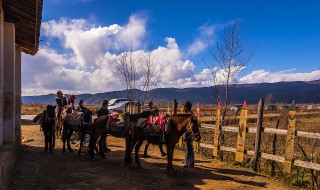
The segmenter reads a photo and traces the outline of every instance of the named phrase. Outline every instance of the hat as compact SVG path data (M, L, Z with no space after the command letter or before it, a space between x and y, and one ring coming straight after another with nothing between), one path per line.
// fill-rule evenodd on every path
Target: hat
M83 103L83 100L80 100L79 103Z
M108 104L108 100L103 100L102 104L103 106L107 104Z
M192 107L192 103L190 101L186 101L184 104L184 107L191 108Z

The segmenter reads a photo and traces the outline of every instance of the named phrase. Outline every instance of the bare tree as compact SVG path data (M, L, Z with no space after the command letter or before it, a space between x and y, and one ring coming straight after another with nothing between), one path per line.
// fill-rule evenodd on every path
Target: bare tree
M149 99L151 95L151 90L157 88L160 81L161 77L162 66L157 62L156 55L150 50L153 48L149 48L149 51L145 52L142 53L142 61L141 59L142 67L142 91L143 91L142 95L140 99L140 103L144 105L145 101Z
M127 98L131 101L137 101L143 105L148 98L149 100L151 90L157 87L160 80L161 70L161 66L156 62L156 57L150 48L145 52L139 53L138 51L134 52L131 47L130 51L123 45L122 48L118 48L116 58L114 64L114 70L112 71L126 88L127 94ZM142 93L138 93L138 89L142 90Z
M130 52L124 45L122 48L118 48L117 52L118 54L116 57L114 67L115 65L115 69L116 70L112 71L118 78L122 84L126 87L127 95L126 95L129 100L135 100L136 98L136 86L137 80L139 77L138 69L139 67L139 63L137 60L137 58L133 52L131 48Z
M255 54L258 46L254 43L250 44L246 43L242 34L240 31L240 24L238 20L230 27L225 27L221 39L216 42L213 46L209 47L209 52L212 59L211 73L216 92L217 100L222 102L223 105L222 120L224 120L229 102L230 83L235 82L238 73L244 70L251 60Z

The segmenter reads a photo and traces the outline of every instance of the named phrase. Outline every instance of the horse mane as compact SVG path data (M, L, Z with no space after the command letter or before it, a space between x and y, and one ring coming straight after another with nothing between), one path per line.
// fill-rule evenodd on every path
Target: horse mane
M184 126L187 122L190 122L190 118L191 119L193 115L192 114L188 114L182 113L184 114L173 114L172 117L172 121L177 124L180 123L180 127L182 125ZM179 129L179 126L177 126L178 127Z

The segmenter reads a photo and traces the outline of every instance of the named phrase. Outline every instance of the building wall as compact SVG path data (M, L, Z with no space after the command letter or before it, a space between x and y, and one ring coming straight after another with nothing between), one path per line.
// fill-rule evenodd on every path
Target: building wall
M3 142L3 106L3 70L4 72L3 63L3 50L4 40L3 36L4 20L4 16L2 8L2 0L0 0L0 12L1 10L0 19L0 147L2 146Z
M3 123L4 127L3 134L3 138L5 143L10 143L15 142L15 49L16 51L15 42L15 28L14 23L4 22L4 51L3 49L4 55L4 74L3 72L4 78L4 85L3 108L4 106L3 113Z

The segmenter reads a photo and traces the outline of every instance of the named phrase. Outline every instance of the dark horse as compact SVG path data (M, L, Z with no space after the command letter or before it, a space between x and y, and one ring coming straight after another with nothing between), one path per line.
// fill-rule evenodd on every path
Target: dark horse
M63 133L62 137L63 143L63 152L66 152L65 145L67 141L67 147L69 151L69 152L73 152L73 151L70 145L70 139L74 131L78 131L80 135L80 147L78 153L79 154L81 154L81 152L83 144L84 137L86 134L90 134L91 123L91 119L92 113L90 110L87 110L83 113L82 114L79 119L80 119L79 123L75 125L69 123L70 116L71 118L72 116L72 110L71 108L67 108L66 113L67 115L63 118L62 123L63 121Z
M37 122L37 120L40 124L45 137L45 152L48 152L48 148L51 153L53 150L53 138L54 134L55 118L55 107L57 106L48 105L47 104L46 109L43 113L36 116L33 120L33 122Z
M97 118L94 122L94 127L90 136L89 149L89 151L91 158L94 158L94 149L97 141L99 138L98 146L99 144L99 151L98 151L101 157L103 158L105 157L103 147L104 139L106 139L107 135L110 134L113 136L118 137L124 137L124 134L121 132L115 132L110 129L110 126L114 126L116 125L116 121L111 120L109 115L104 115L106 116L101 116ZM132 121L136 120L140 118L147 118L151 115L151 111L143 111L143 112L136 114L131 114L125 113L123 117L124 121L124 129L126 129L128 124ZM109 126L109 129L106 127Z
M176 144L179 140L182 135L186 132L193 135L194 140L197 142L201 140L199 129L199 124L197 119L190 114L174 114L169 120L169 132L164 136L165 140L165 143L167 147L167 170L172 173L173 169L173 165L172 165L174 149ZM126 133L126 145L125 162L128 166L132 163L131 154L134 147L135 149L135 161L138 166L140 166L139 155L138 156L139 150L144 140L146 140L153 144L160 144L160 136L151 136L147 133L145 131L143 126L137 126L137 120L136 120L129 124Z

